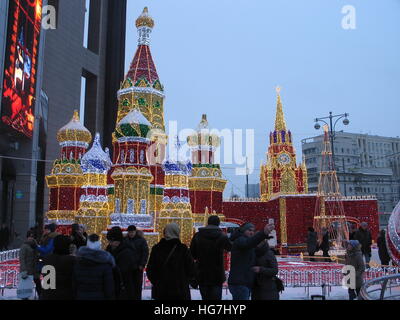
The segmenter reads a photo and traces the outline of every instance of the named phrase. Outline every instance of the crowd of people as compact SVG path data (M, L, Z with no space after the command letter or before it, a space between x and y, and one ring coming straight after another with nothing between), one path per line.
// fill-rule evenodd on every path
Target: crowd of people
M198 289L203 300L222 300L223 285L226 281L233 300L279 300L280 293L284 289L282 281L278 277L278 264L275 251L268 243L274 230L274 224L266 224L262 230L257 232L255 226L248 221L228 235L220 227L220 218L215 215L209 217L207 226L198 229L188 247L180 241L180 227L174 223L168 224L163 231L163 238L152 248L150 256L147 242L142 232L133 225L129 226L125 238L120 227L114 227L109 230L106 237L108 242L106 249L102 250L100 236L96 234L87 235L83 227L77 224L72 225L72 233L68 236L57 233L55 224L45 225L41 241L37 241L37 230L30 229L20 251L20 275L23 280L32 275L38 296L41 300L93 300L116 299L141 300L142 294L144 270L152 286L151 297L156 300L191 300L191 288ZM350 240L346 242L346 259L345 264L354 266L356 273L356 287L349 290L349 299L356 299L363 283L363 276L371 256L371 234L366 223L362 223L359 229L350 232ZM317 251L322 250L325 258L329 259L329 234L325 227L319 237L313 228L309 228L307 235L307 251L313 260ZM40 278L42 267L52 265L56 272L56 289L42 289ZM388 265L390 260L386 247L384 230L380 232L378 240L379 254L383 265ZM228 251L231 255L229 277L226 279L225 255Z

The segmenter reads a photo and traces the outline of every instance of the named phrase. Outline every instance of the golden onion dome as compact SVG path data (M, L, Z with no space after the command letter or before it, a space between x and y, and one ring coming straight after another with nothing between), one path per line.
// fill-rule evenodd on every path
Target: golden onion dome
M220 136L211 132L214 131L209 129L209 125L207 119L207 115L203 113L202 118L202 119L198 126L197 131L198 132L189 136L188 135L187 141L189 145L189 146L194 147L202 146L217 147L220 145Z
M92 136L89 130L83 126L80 120L79 115L77 110L75 110L71 121L64 126L58 131L57 135L57 139L60 143L68 141L76 141L83 142L88 144L92 141Z
M142 14L137 18L136 23L136 27L138 28L144 26L148 26L146 27L153 28L154 26L154 20L149 16L147 7L146 6L143 10Z

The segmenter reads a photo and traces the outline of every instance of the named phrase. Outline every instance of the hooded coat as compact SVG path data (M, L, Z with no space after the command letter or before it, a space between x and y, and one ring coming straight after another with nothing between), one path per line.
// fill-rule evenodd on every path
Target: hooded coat
M194 236L191 243L190 250L193 257L198 262L197 267L197 274L199 285L212 286L222 286L226 279L224 264L224 250L230 251L232 247L232 244L228 238L219 227L212 225L208 225L207 227L199 228L199 231Z
M80 300L110 300L115 298L113 273L112 268L115 267L115 261L113 257L110 253L103 250L98 250L83 246L77 251L77 261L74 267L74 285L75 299Z
M26 240L23 244L20 249L19 256L20 268L20 272L26 272L27 275L33 275L35 279L38 279L40 275L38 271L37 266L38 254L36 250L37 245L35 241L33 240Z
M159 243L154 246L151 252L147 268L147 276L153 286L152 291L152 297L156 300L191 300L189 282L194 276L194 262L190 252L186 245L182 244L180 240L175 238L167 240L164 237ZM167 259L170 254L169 260ZM173 252L171 251L175 248Z
M365 266L362 254L360 247L360 245L356 245L358 246L353 246L351 250L347 249L346 255L345 258L345 264L353 266L355 268L356 276L356 288L359 289L363 284L363 274L365 270Z
M228 282L229 285L238 285L247 286L248 288L252 288L254 281L254 273L251 269L255 264L256 260L255 247L262 241L268 237L261 231L256 233L253 237L248 237L244 235L244 233L238 230L234 233L233 233L230 239L233 242L231 252L231 264L229 277Z
M67 254L61 254L52 253L44 258L43 263L45 265L51 265L55 268L56 276L56 289L42 289L40 300L71 300L74 298L72 281L73 277L73 272L75 260L75 257Z
M113 269L116 297L120 299L134 299L135 295L135 287L134 271L138 269L138 258L136 250L130 244L125 241L121 241L119 246L113 250L109 245L106 250L113 255L117 267Z
M255 265L260 267L260 271L255 274L255 280L252 292L252 300L279 300L279 293L277 288L277 284L275 280L278 273L278 264L275 255L267 243L260 248L255 248L256 256L256 260Z

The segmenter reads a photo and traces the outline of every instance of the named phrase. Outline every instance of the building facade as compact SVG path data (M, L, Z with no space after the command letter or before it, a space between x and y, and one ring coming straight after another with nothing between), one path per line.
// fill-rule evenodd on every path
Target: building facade
M335 167L337 171L341 193L346 196L355 196L376 195L379 206L379 212L391 212L400 199L400 138L383 137L364 134L358 134L342 132L337 132L335 138L334 143ZM308 170L309 191L314 193L317 189L321 160L321 151L323 144L323 135L302 140L302 149Z

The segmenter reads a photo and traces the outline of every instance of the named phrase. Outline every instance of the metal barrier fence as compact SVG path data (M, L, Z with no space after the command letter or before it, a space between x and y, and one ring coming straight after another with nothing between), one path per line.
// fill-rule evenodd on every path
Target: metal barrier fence
M360 294L363 300L400 300L400 274L393 274L385 276L376 278L368 281L363 285L361 289Z
M19 259L19 253L20 249L16 249L14 250L4 251L0 252L0 263L7 262L5 261L15 260Z

